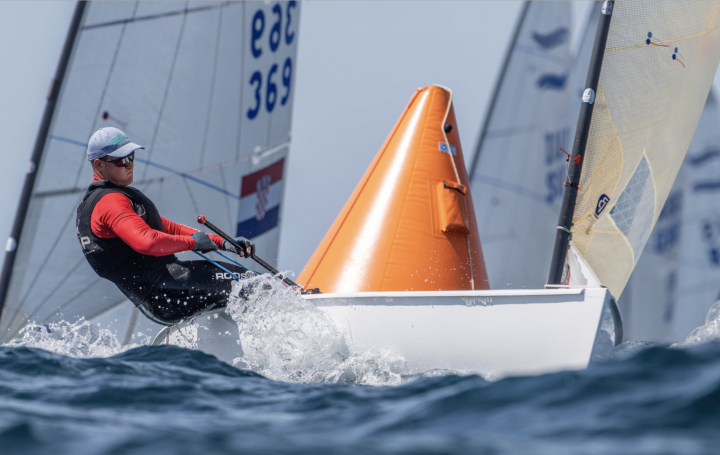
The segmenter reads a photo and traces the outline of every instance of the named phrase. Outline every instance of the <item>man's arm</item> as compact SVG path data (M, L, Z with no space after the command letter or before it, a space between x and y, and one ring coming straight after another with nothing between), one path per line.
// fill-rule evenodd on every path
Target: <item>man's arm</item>
M91 217L91 227L94 234L102 238L113 238L118 237L139 253L154 256L164 256L183 251L192 250L195 246L195 240L188 235L172 235L152 229L133 209L131 201L125 195L118 193L109 193L102 197L93 210ZM165 228L165 220L163 220L163 228Z
M200 231L178 223L176 223L161 217L163 224L163 232L167 234L176 235L184 235L189 236ZM223 250L223 238L218 235L208 234L208 237L217 245L219 249Z

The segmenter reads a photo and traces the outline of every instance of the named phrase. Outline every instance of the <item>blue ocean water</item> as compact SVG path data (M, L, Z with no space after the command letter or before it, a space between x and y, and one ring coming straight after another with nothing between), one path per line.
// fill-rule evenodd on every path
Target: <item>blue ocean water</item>
M233 367L199 351L170 346L143 346L106 358L77 358L26 347L0 347L0 454L65 454L336 453L622 454L696 454L720 452L720 342L684 349L652 347L580 371L488 381L478 376L451 375L411 378L396 386L373 386L336 383L296 383L276 381Z

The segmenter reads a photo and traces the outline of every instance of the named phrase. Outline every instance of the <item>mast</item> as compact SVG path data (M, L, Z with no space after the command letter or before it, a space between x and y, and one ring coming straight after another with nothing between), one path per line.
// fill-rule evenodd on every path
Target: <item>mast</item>
M514 49L528 10L531 2L526 0L517 23L515 29L511 44L506 54L502 69L496 82L491 102L485 117L483 126L481 130L480 136L470 169L470 175L471 179L475 172L476 167L479 161L480 154L487 130L494 111L499 92L507 70L513 50Z
M57 68L55 76L51 83L46 106L29 165L10 237L8 239L6 247L6 254L0 279L0 317L4 306L16 256L18 243L22 232L36 177L60 91L86 5L86 1L78 1L75 10Z
M562 205L558 223L555 242L548 280L548 284L553 285L561 284L571 235L573 217L578 193L581 174L592 117L595 99L613 11L614 1L607 0L603 2L586 81L586 88L583 94L581 107L568 172L568 179L565 185Z

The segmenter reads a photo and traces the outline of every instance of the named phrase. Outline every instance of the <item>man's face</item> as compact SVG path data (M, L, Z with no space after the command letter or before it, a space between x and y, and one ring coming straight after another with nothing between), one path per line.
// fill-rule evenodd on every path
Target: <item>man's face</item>
M134 162L130 162L126 167L118 166L112 163L96 159L93 166L96 174L101 178L109 181L115 185L120 186L125 186L130 185L133 181Z

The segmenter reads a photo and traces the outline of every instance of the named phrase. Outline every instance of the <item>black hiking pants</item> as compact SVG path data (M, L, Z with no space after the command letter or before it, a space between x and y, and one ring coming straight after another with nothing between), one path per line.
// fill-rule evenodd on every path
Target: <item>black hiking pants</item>
M150 285L148 291L135 294L131 299L142 313L147 317L157 323L168 326L207 310L226 306L232 287L233 277L207 261L178 261L166 265L162 275ZM238 276L242 276L248 269L236 265L218 261L218 263Z

